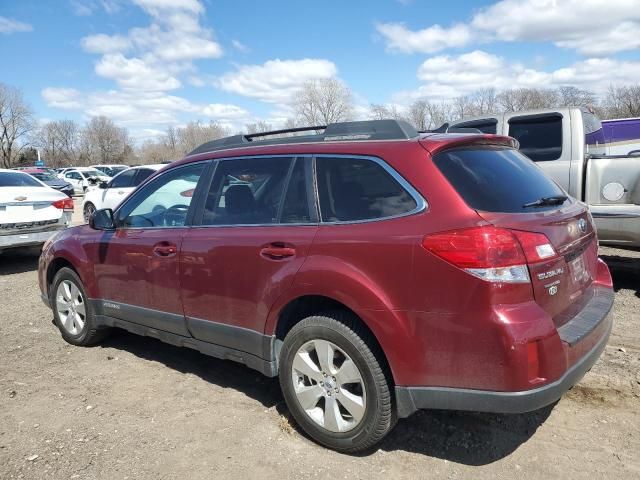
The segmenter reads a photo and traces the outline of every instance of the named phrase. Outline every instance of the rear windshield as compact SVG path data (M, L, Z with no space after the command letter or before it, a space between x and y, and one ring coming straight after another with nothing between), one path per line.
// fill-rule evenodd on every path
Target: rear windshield
M37 181L29 175L24 173L10 172L0 172L0 187L44 187L41 183Z
M566 194L552 180L547 177L537 165L516 150L490 147L482 148L475 148L449 150L435 155L433 159L435 164L470 207L477 210L491 212L532 212L559 208L555 205L532 208L524 205L542 198Z
M45 182L48 181L59 181L60 179L54 175L48 172L35 172L30 174L32 176L40 180Z

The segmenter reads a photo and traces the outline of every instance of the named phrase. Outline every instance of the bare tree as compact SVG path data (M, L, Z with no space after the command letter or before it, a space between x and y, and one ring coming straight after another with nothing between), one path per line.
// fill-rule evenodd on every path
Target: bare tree
M246 133L248 134L261 133L266 132L274 130L273 129L272 125L267 122L263 121L259 121L257 122L245 125Z
M488 88L484 88L476 90L470 94L469 101L470 99L472 115L482 115L495 112L497 107L497 97L495 88L492 87Z
M610 86L608 92L603 101L601 107L603 118L619 118L636 117L640 116L640 85L631 85L629 86Z
M407 117L398 109L397 105L393 104L389 105L377 104L371 104L369 112L369 118L373 120L392 119L399 120L403 120L408 121Z
M92 117L83 132L84 152L85 156L80 159L85 163L102 163L106 164L123 162L130 155L132 150L129 142L128 133L126 129L119 127L109 118L102 116Z
M2 163L2 166L8 169L17 158L22 148L26 146L27 135L35 128L35 122L33 118L31 109L24 99L22 93L17 89L6 84L0 83L0 141L1 147L0 156Z
M295 96L293 100L294 106L296 113L301 120L308 125L323 125L351 119L353 114L353 105L352 94L348 87L338 80L334 79L322 79L307 81L302 88Z
M596 97L592 92L572 86L562 86L557 89L558 101L558 106L572 107L576 106L581 107L593 106L596 102Z
M74 120L58 120L48 122L41 126L36 132L33 144L39 148L43 159L50 165L54 166L73 165L78 163L80 152L80 140L81 130L79 125Z

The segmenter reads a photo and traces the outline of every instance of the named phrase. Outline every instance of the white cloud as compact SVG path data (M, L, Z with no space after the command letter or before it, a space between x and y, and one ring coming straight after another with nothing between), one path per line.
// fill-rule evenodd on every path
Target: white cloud
M114 14L120 10L120 5L122 0L70 0L70 5L73 12L76 16L90 16L97 10L103 9L108 14Z
M5 34L9 34L21 32L29 32L33 30L32 25L22 22L16 20L11 18L0 16L0 33Z
M200 0L134 0L134 3L144 10L151 18L150 26L133 28L125 34L108 35L101 33L84 37L81 41L82 48L87 52L104 55L96 64L95 71L99 75L116 81L121 88L136 90L172 90L181 86L181 81L175 76L180 72L195 70L193 60L218 58L224 55L221 46L214 40L212 31L201 24L204 8Z
M604 55L616 52L637 49L640 45L640 40L637 33L640 29L640 6L637 0L502 0L479 10L467 24L457 24L447 28L435 25L414 32L397 23L384 23L377 25L377 30L385 38L388 50L406 53L432 53L452 47L461 47L480 42L501 41L529 41L552 42L558 47L576 50L585 55Z
M603 58L593 58L577 62L567 67L546 71L528 67L519 63L511 63L502 57L478 50L457 56L447 55L435 56L424 61L417 70L417 77L423 83L417 90L401 92L394 96L394 100L399 103L406 103L418 98L439 99L449 99L472 92L480 88L493 87L499 90L524 87L549 88L567 85L572 85L593 91L597 94L603 94L610 84L623 84L636 83L640 75L640 61L625 61Z
M308 80L334 77L337 73L337 69L334 63L324 59L280 60L276 59L268 61L261 65L240 65L235 71L224 74L215 82L218 87L226 91L272 103L288 103L293 95Z
M166 94L162 92L142 91L138 92L110 90L105 91L82 92L75 89L50 87L43 90L42 95L48 106L71 111L78 111L90 116L104 115L125 126L131 127L146 128L154 125L159 126L175 125L183 114L190 119L214 120L225 124L242 125L251 118L249 112L242 108L235 105L218 103L204 104L194 103L182 97Z
M463 24L459 24L447 29L443 28L439 25L435 25L418 31L411 31L404 24L398 23L381 23L376 26L379 33L381 33L387 42L387 49L394 52L407 53L421 52L422 53L433 53L444 49L464 46L469 43L472 35L469 27Z
M238 51L242 53L246 53L250 52L250 48L238 40L234 39L232 41L232 46Z

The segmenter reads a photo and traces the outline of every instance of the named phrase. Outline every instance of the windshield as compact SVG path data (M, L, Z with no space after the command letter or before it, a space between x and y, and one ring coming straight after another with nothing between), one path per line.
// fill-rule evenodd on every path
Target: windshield
M435 164L470 207L476 210L490 212L525 212L555 209L564 202L556 199L552 202L541 201L533 211L528 204L553 197L562 197L566 195L560 187L549 178L544 173L536 164L516 150L486 147L485 148L471 147L470 148L450 150L435 155L433 159Z
M59 181L60 179L56 176L48 172L34 172L36 173L31 173L30 175L40 180L45 182L50 181Z
M0 187L43 187L45 186L33 178L29 175L24 173L12 172L0 172Z
M81 170L80 172L83 176L87 177L96 176L104 176L106 175L102 172L96 169L90 169L86 170Z

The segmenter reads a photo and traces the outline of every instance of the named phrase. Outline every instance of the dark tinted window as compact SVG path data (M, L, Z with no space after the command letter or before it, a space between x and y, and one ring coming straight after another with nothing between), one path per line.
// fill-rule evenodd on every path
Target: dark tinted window
M311 222L310 210L307 191L307 186L305 178L305 161L302 159L297 159L288 184L280 218L280 223L307 223Z
M140 168L142 169L138 169L135 178L133 182L133 186L138 186L152 174L156 171L146 168Z
M472 128L480 130L482 133L491 134L496 134L497 130L497 119L484 119L482 120L478 120L459 123L452 126L452 128Z
M132 169L123 172L112 179L111 183L110 188L127 188L132 186L133 178L136 172L136 171Z
M413 197L380 165L371 160L351 158L326 158L322 157L317 159L316 163L318 187L322 220L326 222L341 221L355 221L382 218L406 213L415 209L417 204Z
M285 184L293 159L286 157L269 157L265 158L257 158L219 161L205 205L205 210L202 225L215 225L268 224L277 223L285 188Z
M562 154L562 117L558 115L535 115L537 116L517 117L509 119L509 135L519 141L520 145L520 151L534 161L549 161L558 159Z
M42 187L44 186L29 175L24 173L4 172L0 172L0 187Z
M31 173L30 175L44 182L51 181L60 181L60 179L56 176L48 172L34 172L36 173Z
M523 208L524 204L546 197L565 194L556 184L545 175L539 167L515 150L485 148L483 149L462 149L446 151L436 155L433 161L469 206L477 210L492 212L526 212L557 208L557 206L540 207L535 209Z
M82 178L78 172L67 172L66 174L65 172L65 177L70 178L76 180L81 180Z

